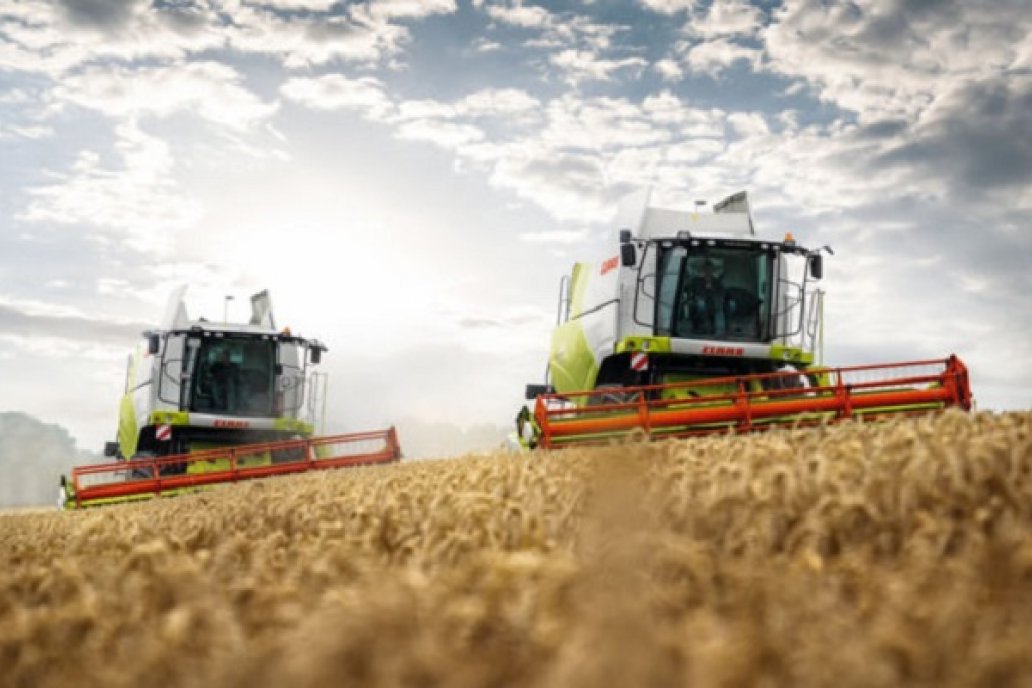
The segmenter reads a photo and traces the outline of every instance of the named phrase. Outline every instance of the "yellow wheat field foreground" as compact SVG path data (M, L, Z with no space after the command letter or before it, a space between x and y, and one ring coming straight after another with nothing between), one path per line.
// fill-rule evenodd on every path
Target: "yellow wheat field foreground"
M1032 413L949 415L877 426L848 426L764 435L410 463L248 483L190 496L78 513L16 514L0 517L0 686L227 686L239 688L329 686L1032 686Z

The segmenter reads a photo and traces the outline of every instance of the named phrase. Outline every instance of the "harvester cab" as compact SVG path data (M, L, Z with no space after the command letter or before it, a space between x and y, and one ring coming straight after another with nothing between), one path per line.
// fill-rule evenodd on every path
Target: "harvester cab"
M714 205L711 213L651 207L649 189L629 196L620 204L611 252L596 262L578 263L560 282L556 327L553 334L545 384L527 385L526 398L536 400L534 412L525 407L517 417L517 435L524 446L561 446L568 443L600 441L638 430L654 437L765 429L786 422L820 422L889 408L912 409L943 405L943 400L874 398L872 392L914 391L942 385L947 361L894 364L892 374L878 373L877 368L835 369L823 368L823 292L818 288L829 247L805 248L789 234L779 241L759 237L756 232L746 192L737 193ZM859 405L843 400L855 388L862 397ZM840 400L834 406L823 403L831 395Z
M327 348L317 340L293 335L289 329L276 330L269 293L264 291L251 297L252 315L247 323L213 322L204 318L190 319L183 299L185 287L172 294L161 327L144 333L144 339L129 358L116 442L108 444L106 453L121 458L182 454L212 447L311 436L314 430L314 409L320 390L313 382L309 369Z
M189 318L184 300L185 286L171 294L160 327L146 332L128 360L124 394L120 404L117 440L105 445L105 453L114 463L79 467L62 483L72 506L155 496L202 485L324 467L396 460L401 457L394 430L313 439L317 416L326 394L328 376L312 371L328 348L316 339L305 338L275 324L270 296L266 290L252 296L249 322L235 323Z

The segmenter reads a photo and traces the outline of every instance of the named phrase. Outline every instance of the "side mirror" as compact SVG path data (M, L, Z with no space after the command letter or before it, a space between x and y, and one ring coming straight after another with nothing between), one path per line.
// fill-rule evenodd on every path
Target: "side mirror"
M822 279L823 275L823 257L819 254L814 254L810 256L809 272L812 278L816 280Z
M104 457L114 457L118 456L119 452L119 446L118 442L105 442L103 452Z
M537 396L545 394L552 394L556 392L552 385L540 384L527 384L525 390L525 399L530 400L534 400Z
M310 349L310 360L313 365L318 365L321 361L322 348L314 347Z
M151 355L155 355L159 353L160 349L160 334L151 332L147 333L148 345L148 353Z
M630 243L631 239L631 229L621 229L619 232L619 242L622 244L626 244Z
M623 243L621 246L621 264L625 267L631 267L635 265L636 261L636 250L634 245L630 243Z

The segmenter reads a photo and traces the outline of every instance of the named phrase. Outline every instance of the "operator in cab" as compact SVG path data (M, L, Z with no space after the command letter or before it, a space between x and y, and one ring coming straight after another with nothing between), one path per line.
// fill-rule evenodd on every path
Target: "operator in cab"
M213 404L216 410L231 412L236 410L239 395L240 379L240 372L238 366L232 361L228 350L222 348L216 360L210 367L212 382Z
M707 258L702 264L700 272L690 281L689 314L693 334L716 334L718 326L717 317L722 306L724 288L721 280L715 273L715 268L713 262Z

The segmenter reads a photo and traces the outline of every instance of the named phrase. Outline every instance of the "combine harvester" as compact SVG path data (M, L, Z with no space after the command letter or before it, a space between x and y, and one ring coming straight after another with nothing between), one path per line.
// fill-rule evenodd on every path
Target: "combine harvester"
M553 334L545 384L527 385L526 399L536 399L533 411L525 406L517 416L517 438L525 448L550 448L605 441L639 432L650 438L683 437L716 433L761 431L784 425L801 425L929 412L954 406L970 410L972 401L966 368L958 358L836 368L823 367L823 293L814 286L822 277L824 247L812 251L796 243L790 233L781 242L756 237L746 192L740 192L715 205L712 213L686 212L650 207L647 189L624 200L617 217L618 248L598 263L577 263L560 284L557 324Z
M172 294L160 329L147 332L129 359L116 442L107 443L104 454L115 458L111 463L74 467L70 479L62 475L62 502L67 509L172 495L215 484L323 469L398 461L402 456L395 429L314 438L316 411L325 398L326 376L309 371L309 364L317 366L326 347L316 340L293 335L289 329L276 330L268 293L263 291L251 297L252 316L247 324L190 320L183 301L185 286Z

